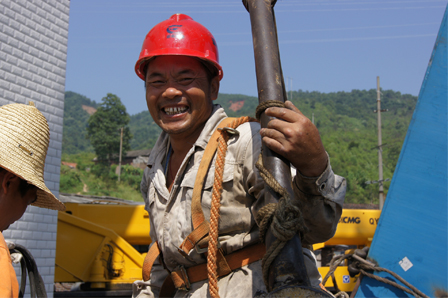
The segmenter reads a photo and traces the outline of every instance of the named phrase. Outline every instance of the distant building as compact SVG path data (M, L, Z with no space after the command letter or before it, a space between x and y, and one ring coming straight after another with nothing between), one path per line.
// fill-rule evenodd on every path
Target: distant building
M128 151L125 158L124 163L125 164L129 164L135 167L137 167L143 169L147 166L149 156L151 152L151 149L147 149L143 150L140 150Z

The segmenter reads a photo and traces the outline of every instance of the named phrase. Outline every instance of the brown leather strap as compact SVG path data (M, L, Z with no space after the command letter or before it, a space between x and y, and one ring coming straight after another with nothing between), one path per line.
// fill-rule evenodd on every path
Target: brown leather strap
M158 256L160 255L160 250L158 246L158 242L156 241L151 247L148 252L148 253L145 258L142 269L142 276L144 281L148 281L150 279L150 275L153 264Z
M209 231L209 227L208 223L205 219L201 203L202 192L206 176L218 146L218 140L221 133L219 129L228 126L235 118L228 117L221 121L209 140L204 152L195 181L192 197L191 208L191 213L193 226L193 230L184 240L179 248L187 255L203 237L207 235Z
M219 264L218 269L218 276L221 277L227 275L232 271L259 260L263 258L266 250L265 245L260 243L242 249L225 256L225 260L231 271L225 269L223 270ZM178 289L184 289L188 290L191 284L208 278L207 271L207 264L203 263L186 269L182 267L171 272L171 277L174 283L174 286ZM217 262L221 263L219 258Z
M194 230L185 239L180 246L181 250L179 250L181 253L188 254L202 238L208 234L209 230L208 222L205 220L201 204L201 196L206 174L207 174L210 164L217 149L219 135L220 137L221 131L217 129L228 126L235 118L225 118L217 127L211 137L204 152L197 174L194 187L192 201L192 218ZM151 247L145 258L142 270L143 280L145 281L149 280L152 267L155 260L160 254L160 252L157 241ZM226 268L225 264L222 265Z

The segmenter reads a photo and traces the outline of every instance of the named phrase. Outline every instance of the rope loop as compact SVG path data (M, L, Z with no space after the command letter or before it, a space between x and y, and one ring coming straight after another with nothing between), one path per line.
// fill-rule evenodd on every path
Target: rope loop
M267 231L271 226L273 234L277 239L271 245L268 249L262 261L263 277L266 288L268 292L272 291L269 285L268 278L269 268L272 262L281 251L287 242L291 239L298 233L306 233L308 230L304 222L301 211L298 207L291 203L291 199L287 191L278 182L266 168L264 168L262 161L262 154L261 152L255 165L264 181L270 188L281 196L278 203L274 203L268 204L261 208L257 215L257 221L259 224L261 242L264 242Z
M267 108L272 107L279 107L283 108L285 107L285 103L281 101L275 100L266 100L268 101L264 101L259 104L256 109L256 117L259 122L260 120L261 115Z
M282 197L278 202L273 219L272 224L274 235L277 238L282 241L288 241L293 238L295 234L301 230L300 228L303 223L300 217L301 213L298 207L289 203L288 202L289 198Z

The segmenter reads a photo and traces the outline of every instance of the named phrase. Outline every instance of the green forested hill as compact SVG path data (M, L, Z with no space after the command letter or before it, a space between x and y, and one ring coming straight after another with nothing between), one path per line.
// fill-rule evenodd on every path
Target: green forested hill
M349 92L340 92L326 93L302 91L301 90L289 93L294 104L311 120L314 116L314 121L320 132L324 145L330 156L333 169L338 174L347 178L348 186L346 202L351 203L377 203L378 193L378 184L367 185L365 181L378 180L377 124L376 103L377 94L375 89L370 90L353 90ZM417 100L415 96L389 90L383 90L381 97L382 108L390 111L382 114L383 159L384 179L392 177L414 108ZM96 103L74 92L66 92L63 141L63 153L74 153L92 150L85 137L85 128L89 115L80 106L89 105L96 107ZM129 126L134 137L131 143L131 150L151 148L154 144L160 132L159 128L152 120L148 112L145 111L132 116ZM254 115L258 102L256 97L234 94L220 94L216 102L222 105L230 116ZM390 182L385 182L384 186L386 194Z
M325 96L315 92L298 92L293 101L307 117L311 118L313 113L316 125L320 131L323 143L330 156L332 166L335 172L347 178L348 184L346 201L353 203L377 203L378 193L378 184L365 185L368 180L378 180L378 159L377 114L373 112L376 108L376 90L362 91L354 89L351 93L341 92L325 94ZM389 91L382 91L382 109L388 109L389 112L382 113L382 120L383 166L384 178L392 178L402 145L410 122L417 98L410 95L403 95L398 92ZM386 194L390 183L385 182L384 186Z
M68 154L73 154L83 152L93 152L93 149L86 137L86 128L87 122L90 116L82 107L84 104L84 106L96 108L98 104L84 96L74 92L68 91L65 94L63 128L62 152Z
M131 131L134 137L131 141L131 150L147 149L153 147L161 131L159 127L153 120L148 111L144 111L132 116L129 124Z

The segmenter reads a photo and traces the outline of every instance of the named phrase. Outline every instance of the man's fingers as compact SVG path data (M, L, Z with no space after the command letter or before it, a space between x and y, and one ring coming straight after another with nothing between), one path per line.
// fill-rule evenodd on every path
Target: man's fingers
M268 137L263 137L262 140L267 147L273 151L279 154L284 154L284 148L282 144L276 140Z
M284 139L284 135L276 129L264 128L260 130L260 135L264 138L268 138L273 139L277 141L280 141Z
M297 113L286 108L272 107L267 109L266 109L265 113L267 116L274 117L280 119L284 121L292 123L296 121L296 120L299 115Z
M275 107L267 108L265 112L267 116L274 117L278 118L291 123L297 121L299 117L303 117L303 114L289 101L288 100L285 104L286 108Z
M300 110L290 101L286 101L285 104L286 107L291 110L300 114L302 114Z

